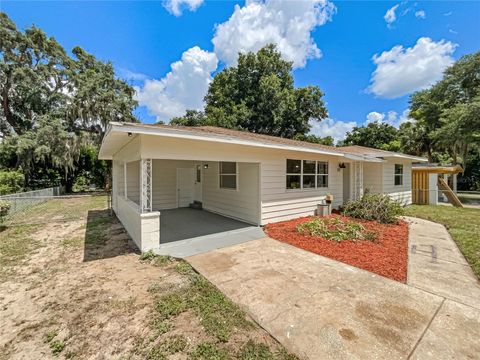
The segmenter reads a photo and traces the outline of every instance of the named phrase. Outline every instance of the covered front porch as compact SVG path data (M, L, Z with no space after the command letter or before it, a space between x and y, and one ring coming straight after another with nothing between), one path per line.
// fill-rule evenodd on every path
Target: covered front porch
M252 239L263 237L263 233L258 226L260 221L259 180L259 167L258 163L162 159L143 159L121 162L114 161L113 168L115 172L112 195L112 207L141 251L153 250L158 253L176 256L187 256Z

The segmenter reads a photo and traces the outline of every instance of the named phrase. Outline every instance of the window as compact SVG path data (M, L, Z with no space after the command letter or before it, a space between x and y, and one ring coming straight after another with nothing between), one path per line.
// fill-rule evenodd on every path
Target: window
M196 183L200 183L201 181L201 165L197 165L196 168Z
M324 162L311 160L302 160L286 159L286 189L305 189L324 188L328 187L328 162Z
M327 188L328 186L328 162L319 162L321 161L317 162L317 187L320 188Z
M303 160L303 174L302 187L305 188L315 188L315 167L316 163L315 161L307 160Z
M237 188L237 162L219 162L219 178L220 188L236 190Z
M403 165L401 164L395 164L394 177L394 182L395 186L399 186L403 185Z
M286 181L286 185L287 189L300 189L301 187L301 160L295 160L287 159Z

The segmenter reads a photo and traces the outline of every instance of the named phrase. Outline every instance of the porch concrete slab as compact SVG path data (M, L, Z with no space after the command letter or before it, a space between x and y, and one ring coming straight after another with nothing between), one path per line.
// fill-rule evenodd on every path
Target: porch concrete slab
M409 244L408 285L431 292L449 299L480 309L480 283L444 226L427 220L409 217Z
M446 300L442 306L417 347L412 355L411 359L419 360L430 359L434 360L451 359L480 359L480 310L448 300Z
M253 318L291 351L307 359L370 359L375 358L406 359L413 350L443 302L443 298L348 265L314 254L268 238L264 238L186 258L194 268L205 276L230 298L246 309Z
M167 255L175 257L182 258L211 251L217 249L243 243L249 241L265 237L265 234L260 227L249 226L244 228L196 237L184 240L174 241L164 244L160 244L158 249L154 250L157 255Z
M208 211L189 208L179 208L175 209L163 210L160 213L160 244L164 244L176 241L190 239L198 237L216 234L241 229L252 228L252 225L244 222L216 214Z

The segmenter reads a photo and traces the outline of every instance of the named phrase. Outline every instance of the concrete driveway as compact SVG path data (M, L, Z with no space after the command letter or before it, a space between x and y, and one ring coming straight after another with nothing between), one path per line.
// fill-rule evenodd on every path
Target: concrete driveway
M313 359L443 359L462 358L475 359L480 357L480 310L414 287L399 283L351 266L314 254L268 238L264 238L186 258L194 268L205 276L234 301L246 309L253 318L290 350L304 358Z

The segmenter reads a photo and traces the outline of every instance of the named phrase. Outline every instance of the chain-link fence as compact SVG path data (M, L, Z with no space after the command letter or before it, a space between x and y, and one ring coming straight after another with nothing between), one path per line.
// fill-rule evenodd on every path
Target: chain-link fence
M32 194L26 195L23 193L0 198L0 201L7 203L7 210L6 214L2 219L2 226L9 226L23 224L37 224L51 222L61 222L79 219L86 219L90 210L110 210L110 201L108 193L101 193L77 195L44 195Z

